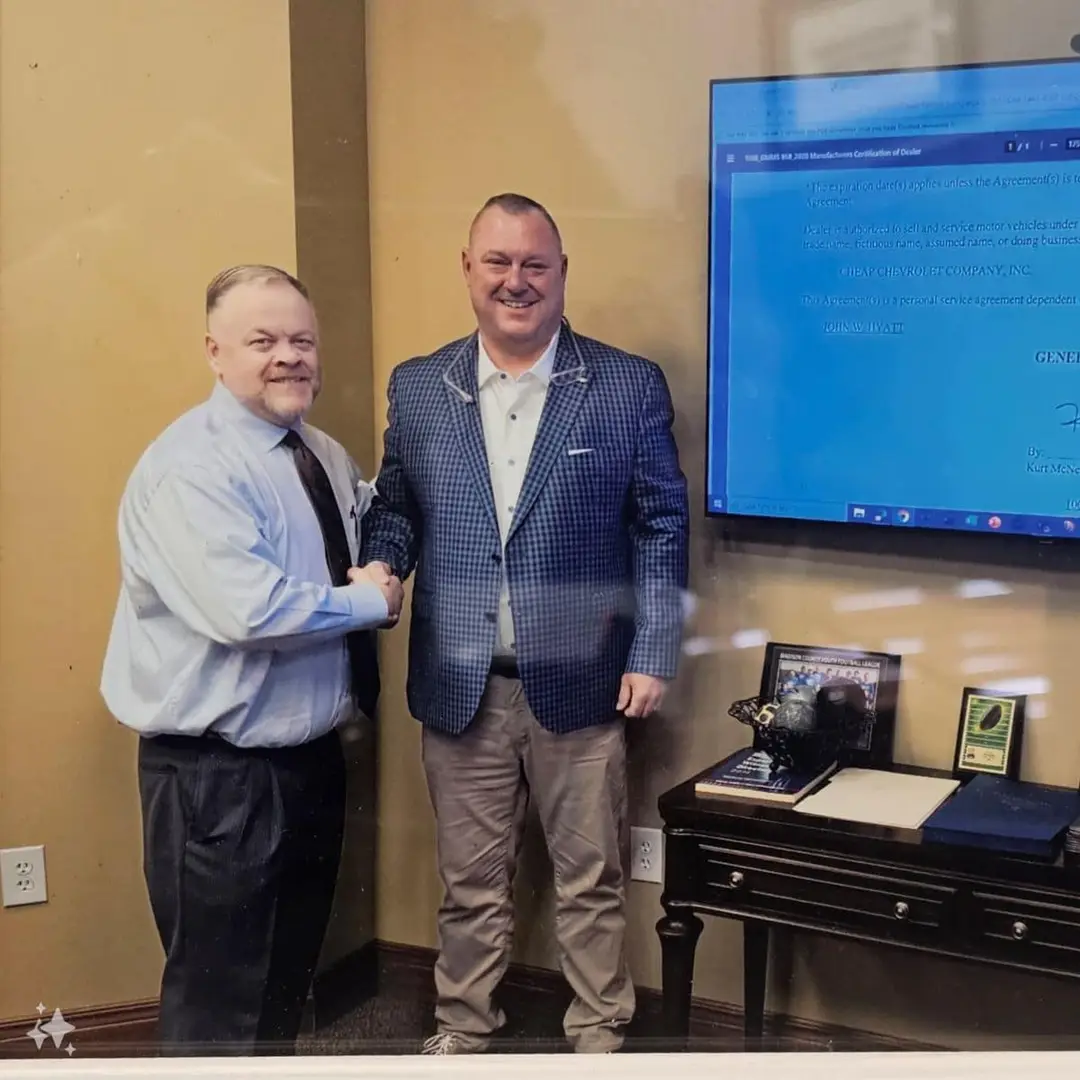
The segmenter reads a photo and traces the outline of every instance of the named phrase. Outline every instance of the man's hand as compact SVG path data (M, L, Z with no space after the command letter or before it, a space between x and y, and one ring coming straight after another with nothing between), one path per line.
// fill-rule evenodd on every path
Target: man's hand
M667 683L664 679L637 673L627 673L622 676L619 696L616 708L627 717L647 717L660 706L667 689Z
M391 573L391 568L384 562L372 562L362 568L353 567L348 570L349 583L366 583L375 584L383 593L388 609L388 619L382 626L388 628L394 626L399 620L404 598L403 586L399 579Z
M393 577L392 570L388 563L380 561L371 561L361 569L378 582L380 581L388 583Z

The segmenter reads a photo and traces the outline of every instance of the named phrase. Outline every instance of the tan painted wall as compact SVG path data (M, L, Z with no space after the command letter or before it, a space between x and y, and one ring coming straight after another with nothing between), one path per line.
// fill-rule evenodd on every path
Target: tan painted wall
M99 672L117 587L115 518L122 486L139 453L169 420L209 392L211 378L201 354L202 286L221 265L240 260L267 260L291 267L296 261L290 89L289 25L287 0L0 0L0 847L45 843L50 900L43 906L0 910L0 1018L29 1015L39 1001L67 1009L154 997L161 959L142 885L134 739L110 720L97 691Z
M470 216L488 194L520 189L546 203L560 222L570 259L568 313L582 331L654 357L669 374L678 413L678 435L696 509L702 505L708 81L712 77L1064 54L1079 25L1072 0L938 2L939 19L903 20L903 0L803 3L792 0L544 0L368 0L368 29L375 373L379 395L394 364L469 330L472 320L456 262ZM741 730L724 715L730 701L755 690L762 652L731 646L737 632L754 629L788 641L855 642L907 652L896 748L898 760L947 767L953 747L962 685L997 675L1044 680L1027 733L1024 774L1031 779L1074 785L1080 777L1080 737L1072 706L1080 694L1080 583L1061 576L878 558L825 557L803 550L722 552L700 519L694 529L691 585L699 604L691 632L716 641L711 651L686 663L665 716L635 730L632 798L637 824L657 824L656 796L742 742ZM802 938L778 955L769 1004L799 1015L959 1045L1005 1033L1072 1031L1080 993L1066 985ZM394 633L385 678L391 688L382 724L379 937L432 946L439 891L434 869L432 827L419 765L418 728L404 710L403 691L405 624ZM522 881L518 958L554 966L547 862L535 843ZM699 946L697 993L737 1002L741 999L741 939L734 924L712 921ZM638 981L659 985L659 887L635 884L631 888L632 964ZM1001 582L997 595L967 600L964 582L974 576Z

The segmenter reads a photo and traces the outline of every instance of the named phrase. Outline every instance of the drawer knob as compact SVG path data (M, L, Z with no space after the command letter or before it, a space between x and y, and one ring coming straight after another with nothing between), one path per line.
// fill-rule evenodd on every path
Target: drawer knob
M744 876L742 872L733 870L729 876L729 884L734 888L740 888L744 882Z
M903 901L897 901L894 906L894 914L896 919L901 920L907 919L910 912L909 905Z
M1017 921L1013 923L1012 932L1014 939L1019 940L1024 940L1028 934L1028 925L1022 921Z

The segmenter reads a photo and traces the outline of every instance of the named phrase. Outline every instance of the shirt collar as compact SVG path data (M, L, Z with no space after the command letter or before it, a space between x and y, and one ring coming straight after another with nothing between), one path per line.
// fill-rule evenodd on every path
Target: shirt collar
M231 426L237 429L258 449L264 452L268 452L278 446L289 428L277 425L261 418L251 411L220 382L216 382L210 398L211 409ZM303 423L299 420L293 427L303 436Z
M561 327L556 331L543 353L523 375L530 375L537 379L545 388L549 385L554 365ZM477 366L478 387L482 388L486 383L500 374L500 370L494 364L486 350L481 336L477 334L478 356Z

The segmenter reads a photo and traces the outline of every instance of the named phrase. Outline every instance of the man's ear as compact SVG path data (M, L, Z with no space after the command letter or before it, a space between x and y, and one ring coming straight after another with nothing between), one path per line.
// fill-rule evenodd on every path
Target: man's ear
M220 374L220 346L208 331L205 336L205 351L208 362L215 374Z
M568 264L568 256L564 253L561 258L561 263L562 277L565 282L567 276Z
M461 267L463 275L467 281L471 265L468 248L463 248L461 252Z

